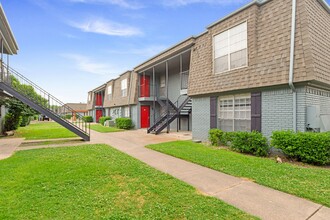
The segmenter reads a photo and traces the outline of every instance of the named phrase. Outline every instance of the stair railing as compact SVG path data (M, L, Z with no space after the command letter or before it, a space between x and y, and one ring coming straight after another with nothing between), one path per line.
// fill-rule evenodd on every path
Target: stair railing
M55 116L62 119L62 120L80 130L89 136L90 132L90 127L89 123L85 122L82 115L74 110L46 91L37 85L15 70L8 66L4 63L0 61L1 63L1 81L15 90L43 108L48 110L52 112ZM67 113L76 114L76 121L71 120L65 117Z

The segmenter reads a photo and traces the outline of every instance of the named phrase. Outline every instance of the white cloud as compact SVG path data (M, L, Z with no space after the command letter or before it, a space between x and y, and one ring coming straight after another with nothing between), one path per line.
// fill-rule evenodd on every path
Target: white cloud
M81 31L94 33L107 35L114 36L130 36L143 35L142 31L137 28L127 25L122 24L107 20L99 18L97 19L91 19L81 22L69 22L69 26L70 25L81 30Z
M107 50L108 53L115 54L130 54L137 55L145 57L149 57L154 56L168 48L168 46L162 45L151 45L144 48L130 48L122 50Z
M139 9L144 7L142 4L138 3L135 1L119 0L68 0L71 2L78 3L95 4L106 4L115 5L123 8L132 9Z
M80 71L100 75L108 75L111 73L117 72L115 73L122 72L116 70L108 63L95 62L90 58L89 57L78 54L61 54L61 56L70 60L71 61L73 61L75 67Z
M168 6L174 7L185 6L191 4L202 3L218 5L225 5L236 4L250 1L248 0L163 0L163 5Z

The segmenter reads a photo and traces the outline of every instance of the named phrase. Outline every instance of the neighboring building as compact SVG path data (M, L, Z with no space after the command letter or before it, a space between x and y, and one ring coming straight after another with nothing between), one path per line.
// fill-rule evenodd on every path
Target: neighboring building
M68 114L72 115L72 119L75 120L76 120L77 116L77 113L82 116L88 115L87 114L87 104L85 103L66 103L65 106L65 108L62 108L61 113L63 115L68 115Z
M98 122L100 117L104 116L105 115L105 111L103 106L105 93L106 84L102 84L102 85L96 88L88 93L87 107L88 115L93 117L94 121L94 122Z
M103 116L110 116L114 119L120 117L127 117L131 118L135 126L137 126L137 74L131 71L126 71L117 78L111 80L88 93L88 100L87 105L88 115L92 116L97 123L99 118Z
M105 116L109 116L114 119L116 118L123 117L131 118L135 126L138 126L137 121L137 74L132 71L126 71L125 73L121 74L118 78L111 80L106 84L104 104L105 112Z
M207 31L196 38L192 51L188 93L193 99L193 139L206 140L210 128L218 128L227 131L247 130L245 131L258 130L269 138L274 130L288 129L302 131L309 129L325 131L330 129L330 22L329 7L324 0L297 0L295 21L296 27L291 25L292 13L292 0L261 0L253 2L224 18L207 27ZM293 41L295 49L291 52L291 48ZM289 56L293 54L293 59Z

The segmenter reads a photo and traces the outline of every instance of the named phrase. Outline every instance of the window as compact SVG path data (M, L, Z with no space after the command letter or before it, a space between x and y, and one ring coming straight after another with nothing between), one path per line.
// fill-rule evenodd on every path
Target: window
M88 102L92 101L91 100L91 93L89 93L88 96Z
M121 81L121 91L122 97L126 97L127 95L127 79L125 79Z
M251 131L251 97L250 93L245 95L241 95L221 97L219 99L219 129L226 131Z
M241 24L219 34L214 36L214 72L219 73L231 70L237 68L247 66L247 21Z
M121 117L121 108L111 108L110 111L110 116L113 118L111 119L115 119Z
M112 96L112 85L109 85L108 88L107 92L108 96L108 100L111 100Z
M129 118L130 116L129 107L124 107L123 111L123 115L122 116L126 118Z

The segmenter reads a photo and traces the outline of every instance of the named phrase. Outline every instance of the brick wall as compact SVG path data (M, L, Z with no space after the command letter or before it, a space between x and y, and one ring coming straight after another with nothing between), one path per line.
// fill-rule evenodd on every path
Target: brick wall
M262 94L262 133L267 137L271 136L273 130L281 130L286 129L293 130L293 112L292 114L293 106L293 100L292 91L289 89L277 89L275 90L263 91Z
M210 97L194 97L192 101L193 116L192 119L192 137L194 140L198 140L207 141L208 139L208 132L210 129Z

